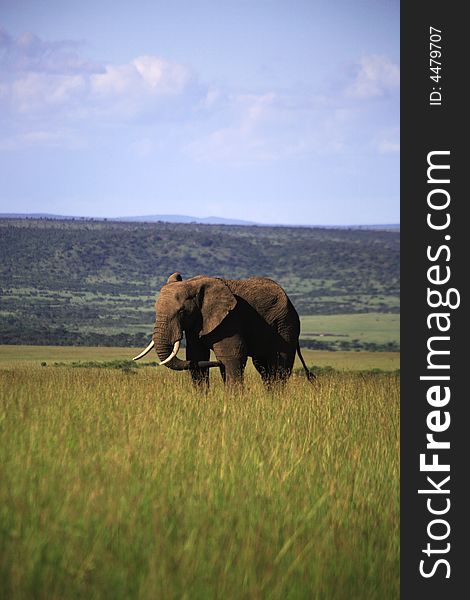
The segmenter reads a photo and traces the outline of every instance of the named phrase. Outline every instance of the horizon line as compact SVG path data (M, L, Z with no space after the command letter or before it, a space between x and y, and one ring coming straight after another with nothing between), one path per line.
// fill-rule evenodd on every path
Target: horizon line
M6 212L0 214L0 218L42 218L93 220L104 220L121 221L152 218L158 221L166 222L165 217L189 219L200 220L218 219L221 220L238 222L233 225L260 226L275 226L298 227L364 227L391 226L395 227L400 226L400 221L392 222L375 222L341 223L290 223L280 222L276 223L270 222L253 221L234 217L223 217L215 215L204 217L180 214L157 214L114 216L99 216L56 213L28 212ZM183 224L189 224L192 222L188 222Z

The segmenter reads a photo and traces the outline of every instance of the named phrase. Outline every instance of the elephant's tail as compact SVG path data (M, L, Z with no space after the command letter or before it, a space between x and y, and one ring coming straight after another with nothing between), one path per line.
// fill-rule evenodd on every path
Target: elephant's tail
M297 342L297 353L299 357L307 376L308 379L312 384L316 378L315 374L311 371L308 368L301 353L300 346L299 342Z

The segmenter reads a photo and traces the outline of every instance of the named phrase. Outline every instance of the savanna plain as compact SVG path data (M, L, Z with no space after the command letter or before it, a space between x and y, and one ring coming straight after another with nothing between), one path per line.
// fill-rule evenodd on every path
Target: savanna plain
M399 598L399 236L394 232L118 223L32 220L0 220L0 503L0 599L244 599L385 600ZM249 363L243 390L225 390L216 369L212 371L209 391L195 391L188 375L153 366L154 356L133 364L129 359L146 345L152 327L154 294L175 269L187 277L201 273L230 277L271 276L285 287L302 317L302 354L318 376L313 385L307 381L299 362L285 388L267 391Z
M112 368L119 349L106 349L114 358L103 368L78 368L76 360L56 366L34 361L34 350L43 358L45 348L30 350L29 360L15 360L10 347L3 347L1 364L0 463L1 598L67 598L398 598L399 573L399 377L395 369L370 371L370 357L364 356L366 370L361 369L362 353L334 353L337 368L320 370L313 386L299 372L283 390L266 392L254 370L247 369L245 390L227 393L214 372L208 393L196 393L187 375L149 366ZM340 368L347 355L355 357L355 369ZM103 358L103 349L88 349L87 355ZM388 365L397 366L397 356L389 355ZM305 351L309 365L317 353Z

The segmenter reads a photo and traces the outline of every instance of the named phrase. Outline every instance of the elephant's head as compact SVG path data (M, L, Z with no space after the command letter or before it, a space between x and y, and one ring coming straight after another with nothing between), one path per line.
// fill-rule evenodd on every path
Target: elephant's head
M223 280L214 277L198 276L184 281L179 273L175 273L169 277L167 282L161 289L156 304L156 318L152 342L148 348L155 346L160 362L173 369L180 370L191 368L189 361L182 361L176 356L184 332L201 337L211 333L235 307L237 302L235 297ZM218 366L219 362L198 362L199 367ZM138 358L144 355L145 351Z

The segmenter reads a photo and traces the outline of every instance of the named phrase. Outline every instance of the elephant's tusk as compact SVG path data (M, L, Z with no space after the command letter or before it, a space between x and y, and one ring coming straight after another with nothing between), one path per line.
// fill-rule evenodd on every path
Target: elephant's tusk
M135 360L134 361L138 360L143 357L151 351L155 344L155 343L153 339L148 346L138 355L131 360Z
M180 346L180 340L177 340L174 345L173 349L171 353L166 359L159 363L158 367L159 366L165 365L167 363L176 356L179 350Z

